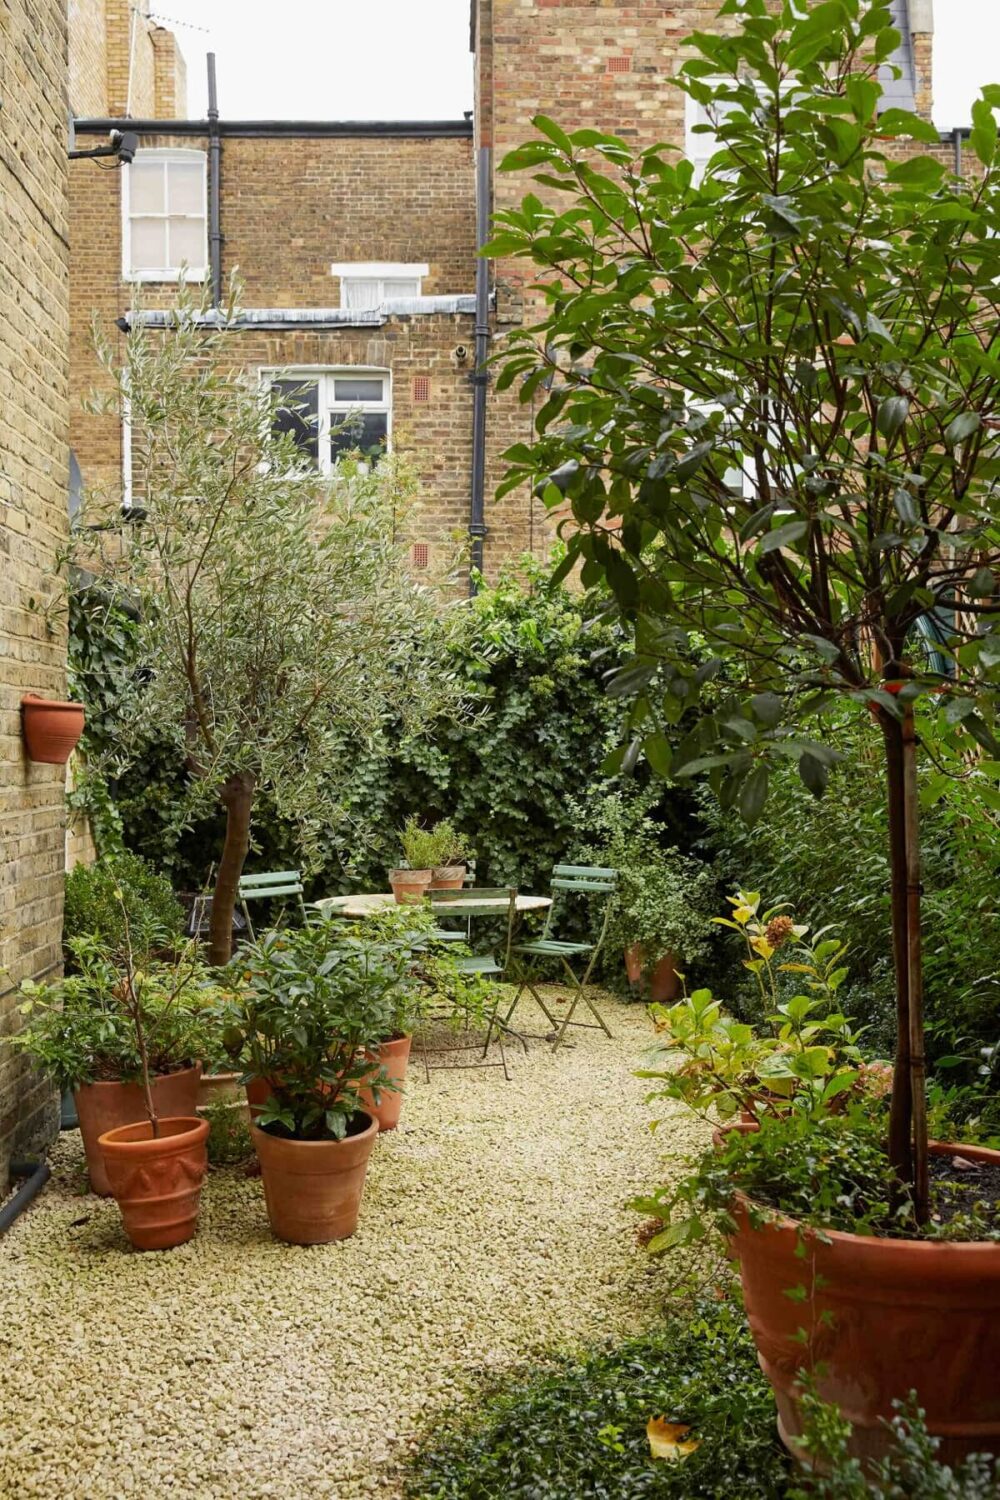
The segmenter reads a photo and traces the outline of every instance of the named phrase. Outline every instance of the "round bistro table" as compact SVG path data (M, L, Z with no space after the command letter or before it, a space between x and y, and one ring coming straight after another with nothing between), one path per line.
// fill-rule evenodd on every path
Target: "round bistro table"
M393 894L381 892L329 897L312 903L313 907L322 912L351 919L361 919L397 904ZM451 893L457 898L440 909L442 915L452 912L456 915L475 914L477 907L496 904L496 897L490 902L477 902L471 890L467 898L459 892ZM516 898L516 909L518 914L547 910L552 904L552 897L519 893Z

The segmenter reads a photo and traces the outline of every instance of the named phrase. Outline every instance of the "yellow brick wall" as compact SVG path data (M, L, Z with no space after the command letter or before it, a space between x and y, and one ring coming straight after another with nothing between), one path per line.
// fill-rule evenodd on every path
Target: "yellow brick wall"
M65 825L63 768L29 762L21 738L20 699L31 692L60 697L65 695L65 632L58 619L50 630L29 603L52 594L56 559L67 533L68 449L67 51L64 0L6 0L0 36L0 97L4 103L0 136L0 206L4 227L0 242L0 451L0 992L60 960ZM32 1074L22 1059L0 1047L0 1192L6 1180L8 1157L35 1148L54 1127L53 1090ZM0 997L0 1035L17 1025L14 995Z

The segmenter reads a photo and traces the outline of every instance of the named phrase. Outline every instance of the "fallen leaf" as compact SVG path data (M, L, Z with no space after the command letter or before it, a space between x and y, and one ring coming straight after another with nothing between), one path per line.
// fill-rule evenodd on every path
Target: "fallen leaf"
M979 1164L968 1160L959 1156L952 1157L951 1165L956 1169L965 1172L979 1172Z
M647 1425L647 1434L652 1457L677 1462L689 1457L701 1445L698 1439L686 1439L691 1427L687 1425L669 1422L663 1418L652 1418Z

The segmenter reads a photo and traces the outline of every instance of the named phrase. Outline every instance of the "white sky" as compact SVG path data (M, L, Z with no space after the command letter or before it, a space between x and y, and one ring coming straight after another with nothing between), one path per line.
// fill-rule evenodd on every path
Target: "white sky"
M221 113L228 118L370 119L457 118L472 106L472 65L468 48L469 0L292 0L164 0L162 15L153 0L154 15L177 32L188 66L190 116L203 117L205 110L205 51L216 51ZM971 102L982 83L1000 81L1000 0L935 0L935 121L943 128L968 123Z

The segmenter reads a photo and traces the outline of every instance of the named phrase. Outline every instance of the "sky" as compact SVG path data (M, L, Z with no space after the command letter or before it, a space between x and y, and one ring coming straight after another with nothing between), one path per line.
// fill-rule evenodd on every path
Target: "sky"
M469 49L469 0L163 0L163 14L152 3L154 17L177 32L189 69L189 114L197 119L205 114L205 52L216 51L221 114L226 118L367 119L457 119L472 106L472 67ZM969 123L971 102L982 83L1000 81L1000 0L935 0L935 120L942 129Z

